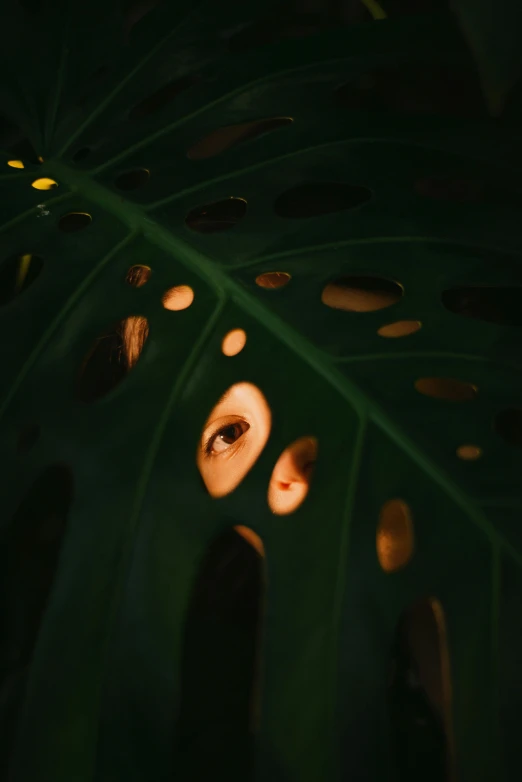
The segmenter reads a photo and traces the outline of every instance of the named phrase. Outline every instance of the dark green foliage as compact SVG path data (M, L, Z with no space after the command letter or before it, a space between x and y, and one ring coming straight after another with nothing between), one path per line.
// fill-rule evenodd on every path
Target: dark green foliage
M242 779L252 763L262 782L509 782L520 777L518 746L522 724L521 533L522 399L520 308L522 233L518 3L498 17L491 2L418 3L381 1L390 18L374 21L367 2L342 13L335 2L309 15L295 4L167 0L157 3L5 1L1 9L0 303L1 339L0 406L2 613L0 705L2 774L12 782L157 782L178 779ZM272 434L256 465L233 494L217 501L207 495L196 467L195 450L207 414L224 391L238 380L260 387L272 409ZM205 599L212 597L211 543L239 522L259 532L266 547L266 587L261 610L261 720L254 744L246 725L246 693L252 679L260 562L241 541L229 539L252 598L244 608L240 584L220 630L211 627L213 606L192 593L202 566ZM417 662L401 634L410 606L435 598L444 612L452 687L452 720L440 716L423 689L410 686ZM309 497L293 517L272 516L265 499L271 471L282 449L302 434L318 437L319 455ZM401 497L412 513L415 546L411 560L397 572L383 572L375 548L381 506ZM325 306L320 295L330 281L350 277L385 280L382 289L403 291L385 310L345 311ZM147 318L149 333L143 352L131 372L121 348L122 321L132 315ZM418 378L450 378L478 388L460 403L417 393ZM176 284L194 288L194 304L180 313L162 308L162 294ZM220 341L233 327L246 329L248 344L236 358L223 357ZM378 328L396 321L422 321L422 329L396 339L378 336ZM255 285L262 272L286 272L292 280L276 290ZM229 694L238 734L219 715L219 691ZM128 270L138 264L152 269L146 285L129 284ZM483 457L473 462L456 457L459 445L479 446ZM53 191L34 190L30 183L47 176L59 184Z

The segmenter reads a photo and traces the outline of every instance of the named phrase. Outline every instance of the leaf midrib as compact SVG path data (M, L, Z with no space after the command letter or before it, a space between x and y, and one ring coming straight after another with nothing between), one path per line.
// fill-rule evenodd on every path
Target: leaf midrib
M244 288L227 275L223 269L154 220L139 206L126 201L103 186L59 161L49 161L45 166L59 182L66 184L90 201L115 216L129 228L132 235L140 232L152 243L175 257L216 291L220 300L227 296L251 318L256 320L304 361L350 404L361 421L367 418L378 427L459 506L490 540L493 545L502 545L505 551L522 567L522 556L506 539L502 537L472 499L453 482L439 465L432 460L391 419L378 403L365 393L351 380L341 373L330 358L312 345L298 332ZM24 377L28 370L24 365L18 378ZM12 389L17 388L22 379L16 379ZM68 309L67 304L62 310L62 318ZM106 257L112 257L113 250ZM72 295L77 298L78 292Z

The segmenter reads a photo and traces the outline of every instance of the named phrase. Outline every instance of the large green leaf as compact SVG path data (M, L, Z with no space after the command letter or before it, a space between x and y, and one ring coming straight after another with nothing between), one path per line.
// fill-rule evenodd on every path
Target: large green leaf
M520 147L514 134L490 120L480 102L470 56L450 14L405 16L372 22L357 11L344 28L319 19L319 34L303 38L277 7L243 2L165 2L132 26L117 3L98 0L87 4L4 2L1 92L4 106L0 246L4 286L16 271L13 299L2 306L2 512L6 565L23 583L5 609L15 626L19 619L14 609L39 559L20 567L9 552L21 518L35 518L66 464L73 478L72 502L56 577L28 674L4 629L2 709L6 723L15 688L26 686L11 771L13 782L175 779L181 761L174 752L184 623L191 589L204 553L218 533L239 522L254 528L265 541L268 581L262 650L262 701L256 760L260 780L398 780L391 758L385 687L395 629L402 614L420 598L435 597L444 609L451 669L454 766L460 782L516 778L522 685L520 492L522 379L520 372ZM216 501L203 489L193 456L206 416L221 394L236 381L251 381L263 391L272 409L272 434L256 465L232 494ZM131 315L147 316L151 332L135 369L103 399L84 404L74 396L77 374L91 346L114 323ZM265 500L270 473L281 451L301 434L318 437L319 457L308 498L294 516L273 516ZM349 313L324 306L320 295L329 281L348 274L399 281L405 293L390 309ZM393 574L382 571L375 550L380 507L394 497L408 503L414 524L415 550L410 562ZM297 219L276 214L277 199L303 183L312 183L316 211L325 211L337 183L372 197L353 208ZM195 143L220 127L278 117L293 118L293 123L204 159L186 156ZM203 234L185 223L192 210L230 198L246 199L246 215L228 230ZM413 384L421 377L452 378L479 388L475 399L463 403L421 395ZM194 304L180 313L161 307L163 291L180 283L194 288ZM504 300L454 299L444 292L457 287L511 287ZM233 359L221 354L222 337L239 326L249 335L245 349ZM379 336L379 327L400 320L422 321L422 329L401 339ZM141 102L175 80L183 80L176 96L150 114ZM254 281L262 272L286 272L292 281L279 289L260 288ZM148 181L133 191L121 190L119 176L139 168L151 172ZM133 263L151 266L151 280L139 289L124 282ZM61 219L73 211L93 216L85 230L65 233ZM459 460L455 449L468 443L483 449L481 460ZM57 191L37 191L30 183L45 176L58 182ZM22 158L24 169L9 168L6 162Z
M496 115L501 114L512 97L513 89L522 81L522 53L520 45L520 32L522 28L522 6L514 0L450 0L451 5L474 54L490 109ZM520 99L518 94L516 98L517 106L512 109L521 112L518 105Z

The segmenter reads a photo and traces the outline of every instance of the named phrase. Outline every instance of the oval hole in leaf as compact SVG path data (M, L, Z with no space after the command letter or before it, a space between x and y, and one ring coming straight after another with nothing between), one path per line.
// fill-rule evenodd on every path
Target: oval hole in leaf
M23 161L19 160L9 160L7 163L8 166L12 168L19 169L24 169L24 165Z
M458 447L456 452L458 457L462 460L467 461L475 461L482 456L482 450L479 446L467 444Z
M223 339L222 344L222 351L224 355L230 357L238 355L242 351L246 344L247 338L246 332L242 329L235 329L228 332Z
M162 303L164 308L171 311L181 311L190 307L194 300L194 293L192 287L185 285L179 285L169 289L163 294Z
M143 168L125 172L118 176L115 181L115 185L119 190L128 191L138 189L146 185L150 177L150 170Z
M494 428L498 435L504 439L509 444L515 446L522 447L522 408L509 408L499 412L495 417Z
M269 485L267 498L270 510L276 515L287 515L296 511L303 503L308 493L311 479L317 458L318 444L316 437L305 436L298 439L286 448L279 458L273 470Z
M58 187L58 183L54 180L47 177L42 177L44 178L39 178L33 181L31 184L32 187L38 190L46 191L54 189Z
M384 65L347 82L336 90L336 100L348 109L369 112L395 112L403 114L444 115L467 117L485 117L487 113L478 78L476 72L471 69L458 69L453 66L433 65L422 62L410 62Z
M369 201L373 196L372 191L365 187L361 186L335 182L307 182L290 189L279 196L274 205L274 211L280 217L290 219L301 219L315 217L355 208Z
M422 325L420 321L412 320L402 320L381 326L378 330L378 335L387 338L396 338L410 335L420 330Z
M507 287L469 286L464 286L445 290L442 294L441 299L444 306L451 312L467 317L481 320L499 325L514 326L522 326L522 287L518 286Z
M228 728L220 733L210 752L190 753L189 768L181 770L182 775L197 780L224 778L216 769L226 769L226 779L245 780L253 778L253 736L259 722L259 687L261 620L265 591L263 560L245 537L234 530L226 530L210 544L199 565L190 595L184 628L180 675L181 687L179 715L181 745L190 746L194 736L208 731L208 715L217 714Z
M334 309L355 312L372 312L391 306L400 300L404 292L403 287L397 282L383 278L352 275L346 275L327 284L322 293L321 300L325 305Z
M408 504L400 499L392 499L385 503L381 508L376 536L377 557L381 568L387 573L395 572L406 565L412 557L414 549L414 531L411 513Z
M451 717L452 688L446 629L443 609L437 600L430 598L420 601L405 611L398 622L392 652L392 675L388 695L389 714L397 778L404 779L425 777L428 768L430 782L446 782L454 778L454 759Z
M186 225L192 230L202 233L214 233L232 229L239 221L245 217L247 209L247 203L245 199L232 197L196 208L190 211L186 218Z
M83 212L71 212L62 217L59 222L59 230L66 233L80 231L88 227L92 223L92 218L90 214Z
M68 515L73 495L73 478L68 467L61 465L53 465L46 468L33 483L12 519L8 532L4 552L6 558L2 571L3 586L2 599L4 603L3 638L8 640L8 646L17 650L17 664L23 666L30 664L43 620L57 570Z
M336 13L334 19L323 12L297 11L288 9L288 3L280 8L277 15L272 15L245 27L229 39L229 50L234 53L246 51L279 41L289 39L305 38L319 33L323 30L339 25L339 17ZM366 14L366 10L362 8L362 19ZM350 7L349 14L354 12Z
M128 44L130 34L134 26L137 24L163 1L161 0L131 0L125 3L123 28L125 38Z
M91 152L91 147L86 146L79 149L73 154L72 158L74 162L81 162L85 160L89 156Z
M256 277L255 281L258 286L267 289L277 289L285 286L291 281L291 274L284 272L264 272Z
M30 254L12 256L5 260L0 266L0 306L8 303L14 299L29 287L34 282L41 272L43 267L43 260L38 256Z
M234 527L235 531L255 549L260 556L264 556L264 546L261 537L250 528L246 526L240 525Z
M27 12L31 14L39 13L42 9L43 4L43 0L18 0L18 4Z
M435 377L426 377L415 380L415 387L418 392L424 395L434 398L450 401L463 402L472 401L477 395L477 387L470 383L451 378Z
M129 268L126 277L126 282L134 288L139 288L144 286L149 280L152 273L151 268L145 265L137 264Z
M414 186L415 192L421 196L443 201L462 202L477 202L484 198L486 190L484 182L448 177L437 176L425 178L416 182Z
M142 316L131 316L110 327L98 337L86 355L78 376L76 384L76 395L79 400L86 403L91 403L105 396L115 388L135 365L141 353L149 333L148 320Z
M18 451L25 452L31 449L36 443L40 437L41 429L40 425L36 423L32 423L23 428L19 435L17 445Z
M199 77L193 75L189 75L172 81L167 84L134 106L129 113L129 119L136 120L146 117L155 113L167 105L172 101L182 92L188 89L199 81Z
M210 495L215 498L223 497L235 490L257 461L267 442L271 427L271 411L263 394L254 384L242 382L234 385L221 397L206 420L196 453L196 462L204 483Z
M192 146L187 153L188 159L198 160L211 158L238 144L255 139L260 136L287 126L293 124L293 119L286 117L259 120L251 122L232 125L217 129Z

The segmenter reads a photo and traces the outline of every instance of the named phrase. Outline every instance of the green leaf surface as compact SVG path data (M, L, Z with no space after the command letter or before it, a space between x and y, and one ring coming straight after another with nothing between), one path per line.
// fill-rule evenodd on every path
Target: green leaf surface
M236 524L248 525L262 537L267 554L263 621L261 721L255 740L256 778L273 782L429 779L428 772L400 777L392 756L386 693L391 649L399 617L420 598L435 598L444 609L452 686L451 766L458 782L516 779L522 694L520 614L522 548L520 307L516 295L521 285L521 159L518 132L487 117L471 56L451 13L352 18L344 26L324 18L308 36L274 4L164 1L131 26L125 5L98 0L85 5L55 2L3 4L0 21L4 30L0 91L4 111L0 182L0 294L12 267L18 294L0 305L2 341L0 384L3 557L9 559L21 503L41 476L53 465L66 465L75 484L56 576L24 685L15 749L9 755L11 782L104 782L197 779L197 760L227 744L218 718L187 758L176 753L185 616L200 564L215 536ZM196 447L208 413L228 387L241 380L258 385L272 409L271 435L255 466L232 493L218 500L207 495L195 463ZM134 315L147 317L151 331L137 364L109 394L91 404L78 401L74 388L86 355L115 322ZM282 450L303 434L318 438L319 455L306 502L288 518L272 514L266 501L270 475ZM399 282L404 295L387 309L361 312L334 310L321 301L325 285L347 274ZM383 572L376 554L376 532L382 505L400 497L412 511L415 547L411 560L396 573ZM219 127L289 117L294 122L198 160L186 153ZM475 314L443 305L446 291L465 287L511 289L513 299ZM418 378L454 378L479 390L470 402L433 398L415 390ZM284 217L281 196L304 183L310 186L316 216ZM4 724L22 666L4 631ZM219 231L200 233L186 218L194 211L226 200ZM161 307L163 292L177 285L191 285L196 298L190 308L177 313ZM326 213L336 183L368 193L365 202ZM223 336L234 327L246 330L248 343L238 356L226 358L220 349ZM380 327L407 319L423 325L408 337L384 338ZM271 290L255 283L266 271L291 274L289 285ZM134 288L124 280L135 263L152 268L148 284ZM150 177L137 189L121 190L121 175L146 168ZM62 219L73 212L92 216L82 231L63 231ZM465 462L455 453L462 444L479 446L482 458ZM230 198L247 201L243 218L229 222ZM240 762L216 769L214 779L235 779ZM46 176L59 184L53 191L37 191L30 183ZM44 261L36 278L24 260L29 253ZM6 596L4 614L18 616ZM23 170L6 165L21 158Z
M486 97L491 111L495 115L501 114L508 104L514 88L519 85L522 78L522 53L520 45L520 38L522 27L522 6L514 0L450 0L450 4L454 12L477 63ZM516 109L519 115L520 110L517 105ZM519 95L515 98L519 104Z

